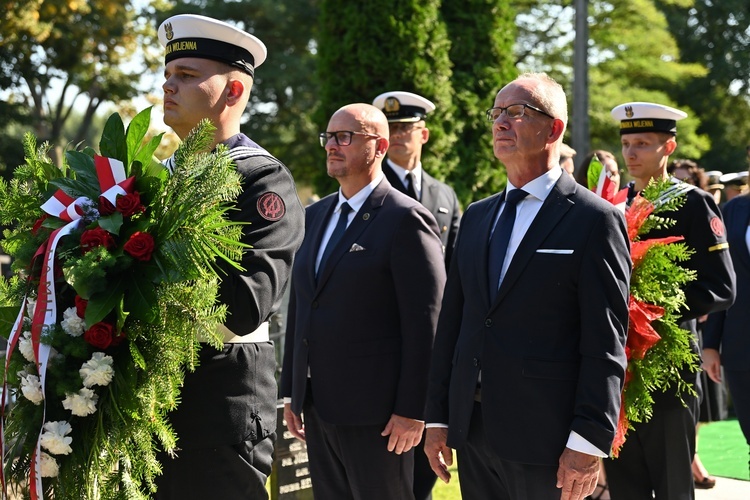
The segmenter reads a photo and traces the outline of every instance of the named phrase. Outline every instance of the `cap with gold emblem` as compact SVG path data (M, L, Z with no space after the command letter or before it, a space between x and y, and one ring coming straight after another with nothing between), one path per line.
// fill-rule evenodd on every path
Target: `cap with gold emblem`
M210 59L226 63L254 76L254 68L259 66L265 61L267 54L266 46L256 37L224 22L203 16L190 14L179 14L166 19L160 26L158 30L159 41L166 48L165 59L165 64L175 59L186 57Z
M379 95L374 99L372 104L383 111L389 122L416 122L425 119L426 115L435 110L435 105L427 99L411 92L399 91L390 91Z
M716 170L712 170L710 171L706 171L705 174L707 178L707 190L719 189L723 189L724 185L722 184L720 179L723 174L723 172Z
M611 110L611 114L615 119L620 121L620 135L635 133L652 132L661 132L676 135L676 122L688 116L685 112L660 104L644 102L630 102L618 106Z

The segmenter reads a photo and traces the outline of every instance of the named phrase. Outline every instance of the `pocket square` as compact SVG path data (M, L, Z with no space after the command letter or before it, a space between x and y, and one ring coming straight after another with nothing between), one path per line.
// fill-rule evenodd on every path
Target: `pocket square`
M349 252L353 252L364 251L365 249L364 247L356 243L355 243L350 247Z
M443 207L439 207L438 210L439 213L444 213L446 214L450 211L447 208Z
M574 253L574 249L538 249L537 248L536 253L554 254L565 255L569 255Z

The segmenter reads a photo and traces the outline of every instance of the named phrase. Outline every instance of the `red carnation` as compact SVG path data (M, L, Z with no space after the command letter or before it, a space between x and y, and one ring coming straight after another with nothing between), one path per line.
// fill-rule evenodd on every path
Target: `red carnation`
M113 343L113 325L105 322L100 322L95 324L85 331L83 337L86 342L99 349L106 349Z
M115 242L109 232L99 227L94 229L85 231L84 232L81 237L81 246L83 253L87 253L97 247L103 246L108 249L113 249L115 246Z
M150 234L143 232L135 232L130 238L123 247L125 251L133 257L141 261L147 261L151 259L151 256L154 249L154 239Z
M84 299L77 294L75 297L75 306L77 315L81 318L85 318L85 313L88 301Z
M122 213L126 217L131 217L135 214L145 212L145 207L141 204L139 192L136 192L116 197L116 204L117 210Z

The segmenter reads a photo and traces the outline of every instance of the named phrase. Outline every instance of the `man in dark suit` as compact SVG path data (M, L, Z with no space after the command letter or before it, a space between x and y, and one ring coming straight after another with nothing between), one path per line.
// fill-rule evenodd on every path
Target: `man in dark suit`
M673 386L664 391L653 393L653 414L648 421L634 424L617 458L604 461L610 492L614 498L647 498L688 500L694 498L694 480L692 464L696 449L695 428L698 422L699 397L684 393L679 396ZM659 217L673 220L673 225L655 228L640 237L644 239L683 236L685 244L695 253L682 265L696 272L696 278L685 285L685 308L680 313L680 327L692 333L692 350L699 355L696 318L728 308L734 299L735 278L721 213L713 196L700 189L682 184L687 190L683 204L676 211L660 213ZM654 179L669 179L667 168L670 156L677 148L677 121L688 116L684 112L658 103L630 102L615 107L610 114L619 121L622 152L629 174L634 180L628 184L628 204ZM697 366L679 373L683 380L700 392Z
M507 166L508 183L506 190L469 206L463 216L446 287L436 335L428 388L426 450L434 471L447 483L453 448L457 449L461 490L463 499L581 499L595 491L600 457L608 455L615 435L626 365L625 346L630 261L624 217L610 204L578 184L559 167L559 151L568 117L564 90L545 74L523 74L500 90L487 114L492 126L494 155Z
M386 178L395 188L416 199L431 212L437 221L445 254L446 270L449 265L459 226L460 210L456 193L450 186L432 177L423 169L421 161L423 145L429 141L429 130L426 125L427 115L435 110L435 105L427 99L414 93L399 91L390 91L379 95L373 101L373 105L383 111L389 123L389 146L387 156L382 168ZM423 439L415 450L414 483L414 492L416 500L431 500L432 493L437 477L431 468L424 451Z
M737 276L737 290L735 302L729 309L711 314L704 328L703 367L714 382L722 383L722 365L731 396L735 412L748 445L750 445L750 363L750 337L747 333L747 326L750 322L750 238L750 195L746 194L736 197L725 205L723 211L734 269Z
M373 105L383 111L389 122L389 146L386 160L382 168L386 178L393 187L417 200L433 214L440 229L440 237L444 248L446 266L449 265L459 225L460 211L457 196L453 188L429 175L423 168L421 161L423 145L429 141L429 129L426 125L427 115L435 110L435 105L427 99L414 93L399 91L391 91L379 95L373 101ZM425 498L418 495L417 499Z
M321 134L321 143L326 149L328 174L339 182L341 189L307 208L305 239L295 259L280 393L285 399L284 416L291 434L307 442L314 496L320 499L412 499L413 447L421 440L429 358L445 279L442 247L434 217L419 203L391 187L380 167L388 146L388 124L382 112L369 104L352 104L339 109L331 118L326 132Z

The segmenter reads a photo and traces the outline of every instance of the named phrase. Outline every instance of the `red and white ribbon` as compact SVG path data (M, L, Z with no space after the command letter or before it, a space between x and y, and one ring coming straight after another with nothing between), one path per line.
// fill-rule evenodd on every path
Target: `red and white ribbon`
M44 398L47 365L51 348L40 341L43 331L54 326L57 320L57 309L55 287L55 251L60 239L78 229L83 215L82 206L95 203L85 197L73 198L60 189L41 206L45 212L69 223L52 232L48 240L39 248L33 260L43 255L43 263L35 310L32 318L31 337L35 362L39 375L42 394ZM134 177L126 178L124 164L118 160L95 155L94 161L102 196L114 204L118 195L124 195L132 191ZM40 439L46 417L46 397L43 403L43 418L32 459L30 474L30 493L32 500L43 500L43 492L41 476L41 458ZM28 304L25 297L10 336L6 356L4 381L7 380L9 361L23 329L23 318ZM4 445L4 413L0 421L0 446ZM2 493L5 497L5 478L1 467L0 478L3 488ZM2 403L6 401L7 385L3 383Z

